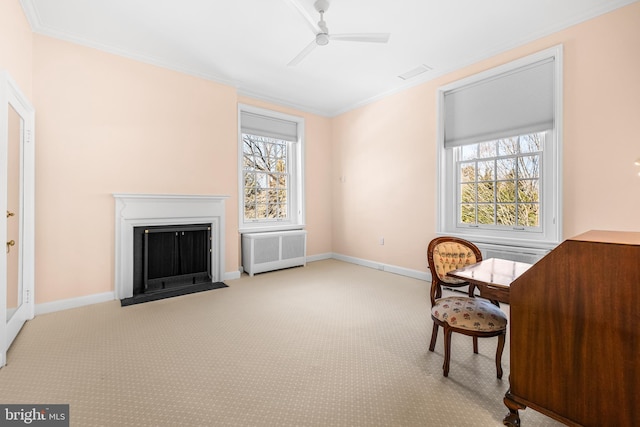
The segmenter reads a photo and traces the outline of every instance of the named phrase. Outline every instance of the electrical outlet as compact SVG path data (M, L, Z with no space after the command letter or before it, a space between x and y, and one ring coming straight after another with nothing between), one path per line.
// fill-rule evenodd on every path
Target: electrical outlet
M384 245L384 237L380 237L379 239L379 243L380 245Z

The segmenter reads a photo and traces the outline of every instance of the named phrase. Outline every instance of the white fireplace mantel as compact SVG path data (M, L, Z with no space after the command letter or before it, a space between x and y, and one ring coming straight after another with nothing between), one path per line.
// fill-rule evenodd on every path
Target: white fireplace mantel
M229 196L191 195L133 194L127 194L117 193L112 195L115 199L115 299L123 299L133 296L133 247L134 243L133 235L134 227L144 226L194 224L199 223L211 224L212 238L211 272L213 281L221 281L225 265L224 260L225 200Z

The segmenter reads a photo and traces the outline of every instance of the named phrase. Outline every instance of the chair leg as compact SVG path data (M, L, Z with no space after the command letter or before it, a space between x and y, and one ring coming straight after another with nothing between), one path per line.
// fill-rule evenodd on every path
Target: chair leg
M444 355L443 376L448 377L449 370L450 364L451 346L452 330L444 326Z
M506 334L503 334L498 336L498 344L496 353L496 357L497 379L501 379L503 374L503 370L501 364L501 359L505 343L505 338Z
M474 336L473 339L473 350L474 354L478 354L478 337Z
M438 326L435 322L433 325L431 341L430 342L429 351L433 352L435 347L436 342L438 333Z

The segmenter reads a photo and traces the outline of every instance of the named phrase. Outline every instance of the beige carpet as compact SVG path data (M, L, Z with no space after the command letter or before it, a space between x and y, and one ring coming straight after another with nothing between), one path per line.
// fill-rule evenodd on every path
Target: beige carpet
M503 360L505 379L497 380L493 361L497 338L480 340L480 354L473 355L470 338L454 334L450 377L442 377L442 336L433 354L427 350L431 331L427 284L418 280L329 259L296 268L228 281L227 288L121 308L116 301L39 316L27 323L8 353L8 364L0 370L0 403L69 403L72 426L499 426L507 411L501 400L508 387L509 359L508 340ZM560 425L530 409L521 412L523 427Z

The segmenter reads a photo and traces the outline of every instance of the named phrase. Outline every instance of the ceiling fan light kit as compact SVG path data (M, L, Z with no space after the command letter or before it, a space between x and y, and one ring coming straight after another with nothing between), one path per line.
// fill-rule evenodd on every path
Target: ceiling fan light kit
M328 0L315 0L314 7L320 15L320 20L315 25L313 20L296 0L289 0L310 25L315 33L315 39L310 43L293 59L287 65L292 66L297 64L309 54L317 46L324 46L328 44L330 40L335 40L357 42L387 43L390 35L387 33L372 33L350 34L339 34L330 36L328 28L324 19L324 14L328 9L330 4Z

